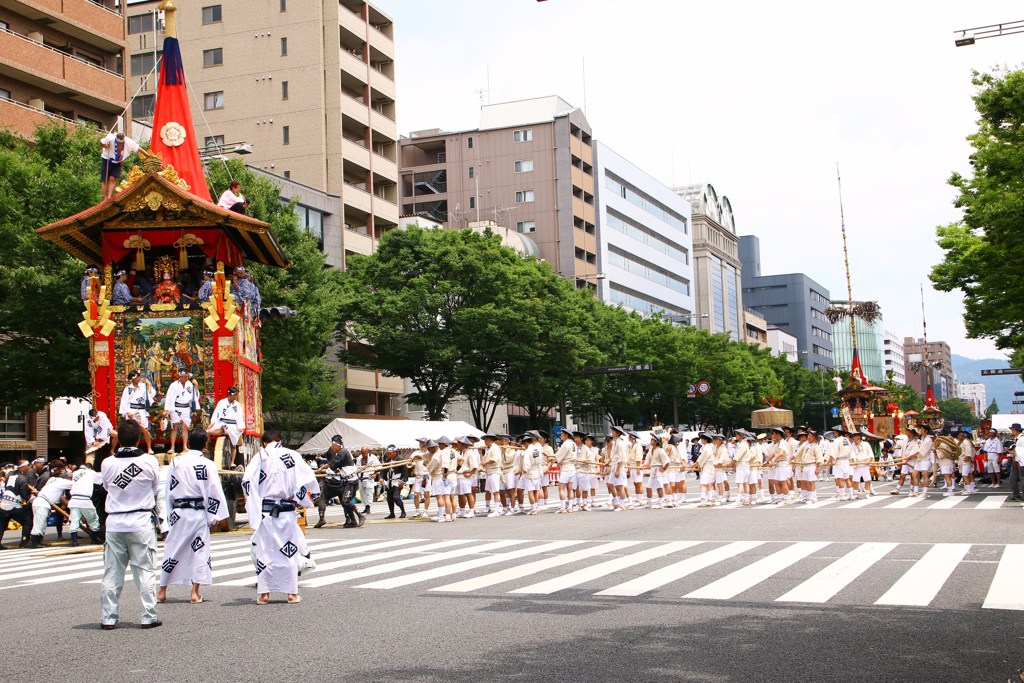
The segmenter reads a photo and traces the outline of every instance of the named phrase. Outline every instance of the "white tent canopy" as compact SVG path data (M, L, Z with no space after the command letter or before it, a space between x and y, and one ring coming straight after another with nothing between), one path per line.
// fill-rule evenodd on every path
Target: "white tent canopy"
M1009 431L1010 424L1018 423L1024 424L1024 414L1015 413L1013 414L996 414L992 416L992 427L1000 432Z
M344 439L346 447L353 451L364 446L378 448L393 444L400 449L416 448L416 437L425 437L433 439L443 436L451 438L468 435L479 436L484 433L466 422L455 421L388 420L336 418L297 450L302 454L323 453L329 448L333 436L340 434Z

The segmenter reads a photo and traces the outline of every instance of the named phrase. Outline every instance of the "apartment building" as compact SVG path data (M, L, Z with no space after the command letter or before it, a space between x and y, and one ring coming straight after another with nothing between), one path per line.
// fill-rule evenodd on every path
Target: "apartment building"
M294 0L221 0L217 2L183 4L177 14L178 34L186 70L195 98L195 124L205 157L246 152L246 164L278 178L287 191L300 196L300 219L318 238L331 266L344 267L347 254L372 254L381 235L399 224L394 31L392 19L370 3L354 0L325 3ZM155 71L163 41L163 20L156 0L128 0L129 90L140 92L132 105L133 114L143 119L152 115L156 89ZM349 367L345 372L345 413L391 415L403 390L401 378L386 377L374 369Z
M902 339L893 332L886 330L883 337L883 359L886 375L892 371L892 381L897 384L906 384L906 372Z
M719 196L711 184L695 184L673 188L674 192L691 203L693 226L693 257L695 280L697 323L701 328L716 333L727 333L734 340L742 340L745 335L743 316L743 300L741 274L742 264L738 254L738 241L731 204L726 196Z
M400 140L402 215L417 215L437 221L450 228L464 228L489 219L531 237L545 260L562 276L575 280L577 286L597 289L599 278L597 224L595 200L594 153L591 128L581 110L555 96L482 106L479 128L451 133L435 129L414 132Z
M0 3L0 125L24 136L31 136L39 125L54 121L76 124L84 123L105 130L124 124L118 120L127 103L126 82L124 74L125 37L125 20L117 0L11 0Z
M979 382L973 383L963 383L957 382L956 396L969 404L975 417L983 418L988 407L986 388L984 384Z
M956 382L953 366L951 349L945 341L929 341L926 346L922 338L905 337L903 342L904 360L906 371L906 383L924 396L930 383L937 401L956 396Z

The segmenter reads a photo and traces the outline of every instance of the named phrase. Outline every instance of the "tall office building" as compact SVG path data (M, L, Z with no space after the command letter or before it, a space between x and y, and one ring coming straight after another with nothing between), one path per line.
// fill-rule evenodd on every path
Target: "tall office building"
M886 366L884 360L885 336L881 317L873 323L868 323L856 317L854 323L856 332L858 356L864 373L870 383L878 385L885 381ZM848 370L852 364L853 339L849 319L845 319L832 326L832 338L834 363L839 369ZM833 301L832 304L838 307L847 307L848 301Z
M711 184L697 184L673 188L674 192L691 203L693 226L693 257L697 314L696 321L699 326L714 333L728 333L733 340L742 340L745 334L742 287L740 272L742 266L738 252L738 242L731 203L724 195L720 197Z
M301 188L307 200L300 216L307 228L318 237L331 265L343 268L347 254L372 254L381 235L399 224L398 191L394 25L389 17L373 5L361 0L315 3L292 0L223 0L207 4L185 3L177 13L178 35L195 100L195 126L201 149L209 156L249 151L245 163L280 178L290 191ZM156 86L155 70L163 40L162 19L157 0L129 1L127 30L130 55L129 90L141 92L132 105L134 115L143 118L152 115ZM345 412L352 414L391 414L403 390L401 378L386 377L374 369L349 367L345 373ZM326 220L324 208L340 201L340 211Z
M839 367L833 356L832 326L824 314L830 304L830 295L827 289L802 272L776 275L761 275L759 239L755 236L744 236L739 239L739 253L742 260L742 281L744 301L748 307L762 314L769 324L781 329L796 337L801 363L809 369Z
M37 126L54 121L90 124L104 131L121 124L118 119L127 102L124 68L125 38L125 20L117 0L12 1L0 2L0 125L24 136L31 136Z
M582 111L556 96L482 106L479 128L448 133L438 129L416 131L401 139L401 215L416 215L438 221L450 228L463 228L489 219L530 237L557 273L576 282L577 286L596 289L599 281L598 246L595 200L594 155L590 126Z
M598 282L598 293L602 300L648 314L661 314L679 323L690 324L694 322L693 266L691 260L693 243L690 231L690 204L598 140L594 146L597 174L597 205L598 268L604 277Z
M904 337L903 345L906 374L906 384L912 387L925 397L929 378L936 400L956 397L956 382L953 367L951 349L945 341L929 341L926 349L923 338Z
M893 382L897 384L906 384L906 373L904 357L904 351L902 339L893 332L885 330L883 340L883 362L887 376L891 370Z
M956 396L968 403L971 407L973 414L977 417L983 417L988 406L986 388L983 383L963 383L957 382L957 389Z

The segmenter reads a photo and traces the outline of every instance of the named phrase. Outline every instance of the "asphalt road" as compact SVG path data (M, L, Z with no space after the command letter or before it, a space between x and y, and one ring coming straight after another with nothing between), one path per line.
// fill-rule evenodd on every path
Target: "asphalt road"
M889 507L904 498L885 496L863 507L647 510L464 520L448 525L418 520L382 521L383 504L375 504L374 521L358 530L343 530L335 523L307 533L319 570L303 577L302 604L257 606L244 532L213 536L215 585L205 589L203 605L187 604L187 588L172 587L170 601L158 609L165 626L144 632L136 628L139 605L130 581L124 592L121 627L111 633L98 630L98 554L93 547L72 555L60 549L0 552L0 608L5 656L0 680L161 681L387 680L398 681L863 681L1003 681L1024 664L1020 620L1024 590L1016 586L1024 543L1024 509L999 502L1006 491L986 490L949 509L932 509L941 496L907 507Z

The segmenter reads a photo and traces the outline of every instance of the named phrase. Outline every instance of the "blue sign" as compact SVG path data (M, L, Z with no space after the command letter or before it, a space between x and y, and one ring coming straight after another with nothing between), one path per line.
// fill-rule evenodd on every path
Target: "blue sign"
M839 408L835 407L831 408L831 413L833 417L838 417L839 413Z

